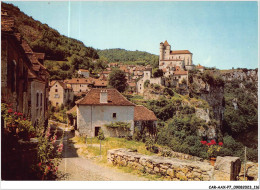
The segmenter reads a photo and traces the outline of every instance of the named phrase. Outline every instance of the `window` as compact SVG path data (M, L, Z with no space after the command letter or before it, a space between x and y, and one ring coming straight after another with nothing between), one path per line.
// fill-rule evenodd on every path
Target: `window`
M56 94L55 93L54 98L59 98L59 96L60 95Z
M57 88L57 85L56 86Z
M58 92L58 89L55 89L55 92Z
M39 103L39 93L37 93L36 96L36 107L38 107Z
M179 80L181 77L182 76L179 76Z
M113 118L116 118L116 113L113 113Z
M56 106L58 106L58 102L56 102Z
M40 106L42 106L42 94L41 92L40 99Z

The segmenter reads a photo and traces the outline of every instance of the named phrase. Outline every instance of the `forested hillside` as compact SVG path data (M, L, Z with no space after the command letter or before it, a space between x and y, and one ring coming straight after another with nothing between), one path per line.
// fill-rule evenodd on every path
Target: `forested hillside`
M61 34L56 30L52 28L47 25L35 20L31 17L21 12L19 8L11 4L1 2L2 9L7 10L9 16L14 17L15 23L15 31L21 33L22 37L26 40L35 52L41 52L45 53L45 61L46 59L45 65L50 73L51 79L63 79L72 77L76 70L80 68L89 69L94 71L99 70L103 68L102 61L98 60L95 60L99 58L96 50L94 48L85 46L81 41L67 37Z
M126 64L130 64L145 65L149 64L153 66L151 67L158 67L159 57L159 56L145 52L141 51L129 51L122 49L108 49L104 50L98 50L98 55L103 58L107 60L109 62L122 62Z

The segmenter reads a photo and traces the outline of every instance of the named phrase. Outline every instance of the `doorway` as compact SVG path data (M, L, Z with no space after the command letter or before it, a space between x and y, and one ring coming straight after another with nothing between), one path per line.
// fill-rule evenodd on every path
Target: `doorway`
M101 127L95 127L95 137L97 137Z

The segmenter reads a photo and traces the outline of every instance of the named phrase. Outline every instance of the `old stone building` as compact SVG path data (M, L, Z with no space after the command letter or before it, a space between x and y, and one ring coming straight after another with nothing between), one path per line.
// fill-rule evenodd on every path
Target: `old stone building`
M152 75L151 68L148 68L144 70L143 73L143 77L140 79L138 81L136 85L136 90L138 94L143 94L144 92L145 85L144 87L144 85L145 81L149 81L150 84L155 84L162 85L162 79L161 77L153 78L150 76Z
M5 10L1 10L1 81L1 101L12 104L12 107L15 111L23 113L25 116L31 118L34 125L37 119L41 118L46 121L47 117L46 113L47 107L48 85L48 73L40 61L43 63L44 55L41 53L37 53L33 52L28 43L24 40L20 34L14 32L14 20Z
M78 72L78 74L84 76L82 77L88 78L90 75L89 71L84 69L79 69Z
M94 86L94 79L90 77L86 78L75 78L64 80L64 84L65 83L72 88L74 94L82 92L86 92L90 90L90 88Z
M136 105L129 101L121 94L115 89L91 89L85 97L80 100L76 102L77 108L77 127L81 135L85 135L89 137L93 137L98 135L98 132L101 128L107 138L109 136L114 137L130 135L133 135L134 131L134 127L135 121L138 123L142 122L146 119L142 115L151 115L151 111L147 109L143 109L143 113L139 117L135 116ZM129 130L105 126L108 125L116 122L122 122L130 124ZM139 107L136 109L140 111ZM152 117L151 120L155 120Z
M188 50L171 50L171 47L167 41L167 40L163 43L162 41L160 44L159 66L160 69L164 69L168 67L172 68L178 66L183 70L190 70L194 68L194 66L192 62L192 53Z
M54 80L55 81L51 81L50 85L49 100L51 102L52 106L56 106L55 107L63 105L65 106L71 102L72 102L74 98L74 94L70 85L67 84L62 81Z

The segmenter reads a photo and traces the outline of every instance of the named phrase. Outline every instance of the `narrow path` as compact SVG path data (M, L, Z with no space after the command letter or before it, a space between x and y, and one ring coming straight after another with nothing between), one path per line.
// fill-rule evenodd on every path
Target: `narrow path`
M65 132L63 141L64 145L63 158L59 167L59 172L61 170L62 174L59 179L60 180L79 181L142 181L147 180L146 178L133 175L128 173L124 173L117 170L117 169L99 165L97 164L92 160L79 157L76 151L76 149L74 145L69 139L73 137L75 135L71 132Z

